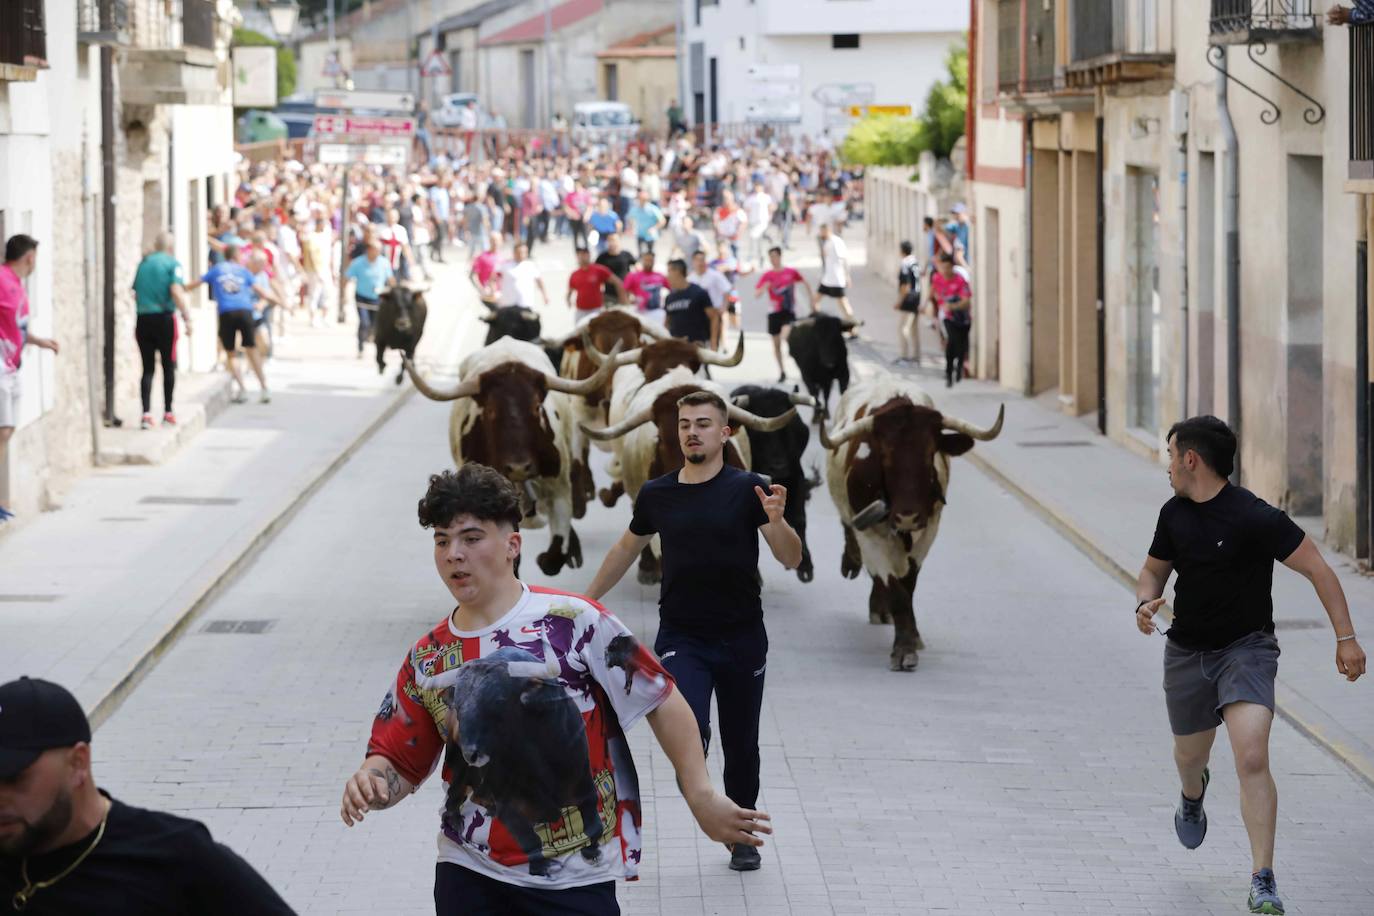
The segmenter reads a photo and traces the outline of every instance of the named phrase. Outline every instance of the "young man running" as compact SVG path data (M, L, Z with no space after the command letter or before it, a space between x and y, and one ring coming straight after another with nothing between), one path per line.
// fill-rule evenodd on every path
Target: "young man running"
M620 279L605 266L591 263L589 250L585 248L578 248L576 254L578 266L569 276L568 283L567 304L576 314L575 323L580 324L603 311L604 287L613 288L620 303L627 302L626 290Z
M635 298L640 317L661 324L666 324L667 315L664 306L664 298L668 285L668 278L655 270L656 257L653 251L646 251L642 257L640 269L632 271L626 276L624 283L626 291Z
M261 387L260 401L267 404L270 399L260 351L257 345L254 308L258 295L254 275L239 261L240 249L235 243L224 248L224 260L212 265L206 273L186 286L188 293L202 284L208 284L217 308L220 341L226 353L226 366L235 384L234 404L246 402L246 388L238 360L239 353L246 355L249 364Z
M525 584L513 572L522 548L520 496L512 484L491 468L471 463L432 477L417 510L421 527L432 529L434 566L457 607L410 649L374 720L365 759L344 787L340 816L351 827L370 812L392 807L410 794L441 762L447 797L440 823L434 897L438 916L465 914L618 914L614 880L635 878L641 854L641 809L637 775L624 732L645 717L675 770L678 783L699 826L710 839L753 848L770 829L766 813L742 809L711 788L691 709L661 664L609 610L582 596Z
M662 547L660 627L655 650L695 714L703 747L710 747L710 696L715 692L720 718L726 796L743 808L754 808L759 790L758 732L768 645L760 597L758 533L762 533L774 557L787 569L794 569L803 558L800 538L783 517L787 493L781 485L766 486L762 477L724 464L723 450L731 435L726 403L713 392L699 391L678 400L679 443L686 462L681 470L648 482L637 496L629 529L613 546L587 591L597 599L613 588L657 533ZM730 868L739 871L759 869L761 862L753 843L732 844Z
M850 273L847 246L842 238L840 225L825 223L818 228L821 249L822 271L818 292L822 296L832 298L836 300L844 318L853 320L854 313L847 297L847 291L850 284ZM857 336L857 331L852 331L849 336Z
M806 291L811 312L817 312L815 295L802 275L794 269L782 266L782 249L774 245L768 253L771 268L759 277L755 287L755 296L766 286L772 307L768 319L768 331L772 340L773 351L779 368L779 384L787 379L781 348L781 342L787 338L790 325L796 320L795 309L795 287L799 282Z
M1200 416L1177 423L1168 433L1169 481L1176 495L1164 505L1136 590L1136 625L1146 635L1157 631L1152 619L1164 602L1163 592L1171 571L1176 570L1174 615L1164 656L1164 689L1182 792L1174 820L1178 839L1189 850L1201 846L1208 826L1202 804L1210 776L1207 764L1218 725L1225 723L1235 759L1241 798L1241 811L1250 842L1253 869L1248 903L1251 913L1284 914L1272 871L1278 794L1269 768L1268 747L1274 708L1279 646L1274 634L1272 591L1273 561L1279 561L1310 580L1335 630L1335 663L1338 673L1353 682L1366 672L1366 657L1357 641L1342 587L1315 544L1286 514L1226 479L1232 473L1237 442L1231 429L1216 417Z
M498 306L500 295L499 289L493 281L503 261L501 250L503 239L501 232L492 232L489 238L488 247L472 259L471 266L468 277L478 291L480 301L490 310L494 311Z

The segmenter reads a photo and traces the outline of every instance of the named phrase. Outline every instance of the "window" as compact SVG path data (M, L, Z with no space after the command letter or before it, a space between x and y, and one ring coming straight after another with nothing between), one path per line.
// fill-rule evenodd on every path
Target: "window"
M719 6L719 0L696 0L695 7L695 25L701 25L701 15L703 7L712 6Z
M832 34L832 49L859 49L860 45L860 38L859 34L853 33L845 34Z
M24 66L42 65L46 57L46 40L42 0L6 0L0 13L0 62Z
M1127 171L1128 201L1127 297L1128 315L1126 330L1129 392L1127 425L1153 437L1159 434L1159 402L1162 349L1162 310L1159 286L1159 179L1157 173L1130 167Z

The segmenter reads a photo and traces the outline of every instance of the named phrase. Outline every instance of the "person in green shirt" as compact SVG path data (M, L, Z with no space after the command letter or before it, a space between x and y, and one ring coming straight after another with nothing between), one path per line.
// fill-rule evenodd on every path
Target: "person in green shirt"
M163 371L164 425L176 425L173 407L178 332L175 313L180 311L188 336L191 331L191 321L187 303L183 270L173 254L174 240L170 232L162 232L157 237L155 249L140 262L132 287L136 298L136 338L142 361L142 373L140 389L142 404L141 429L152 428L151 394L156 358L160 358Z

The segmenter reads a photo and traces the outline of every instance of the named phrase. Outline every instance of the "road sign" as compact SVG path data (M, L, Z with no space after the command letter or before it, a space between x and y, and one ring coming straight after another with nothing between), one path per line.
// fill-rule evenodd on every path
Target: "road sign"
M747 76L749 80L757 82L786 82L799 83L801 79L801 66L797 64L752 64L747 69Z
M260 107L271 108L277 105L276 80L277 48L268 46L239 46L232 49L232 66L234 79L233 98L235 107Z
M326 77L337 77L342 75L344 71L336 52L330 52L326 56L322 69L322 75Z
M420 70L422 77L442 77L451 75L451 68L440 51L436 49L430 52L422 64Z
M873 115L911 116L913 107L909 105L855 105L848 108L849 116L858 118Z
M801 100L793 98L787 99L756 98L748 102L745 115L745 121L752 123L800 123L802 119Z
M381 139L408 140L414 136L416 124L414 117L375 117L344 115L315 115L311 136L330 142L344 142L363 143Z
M317 107L350 110L392 111L409 113L415 111L415 97L412 93L399 91L319 89L315 94L315 103Z
M871 104L876 94L876 86L872 83L830 83L817 86L811 96L823 105L835 107Z
M357 164L403 167L407 162L410 146L409 142L383 142L372 144L333 143L322 143L318 148L318 162L328 165Z

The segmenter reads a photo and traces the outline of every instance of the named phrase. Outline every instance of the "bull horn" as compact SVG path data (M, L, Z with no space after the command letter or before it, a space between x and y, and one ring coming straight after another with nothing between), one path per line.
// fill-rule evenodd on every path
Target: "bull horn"
M596 348L593 342L588 328L585 324L581 331L581 338L583 346L583 352L587 354L592 363L598 367L611 358L608 354L603 353ZM632 364L638 361L642 348L637 347L620 353L613 361L616 368Z
M992 426L985 429L980 428L957 418L946 416L942 418L942 426L946 429L965 434L976 440L987 441L994 439L1000 434L1003 425L1005 404L999 405L999 411L996 419Z
M461 380L456 387L447 392L440 391L430 386L419 373L410 359L404 358L403 364L417 390L427 398L438 401L450 401L473 396L479 392L479 380L476 378Z
M750 430L758 432L772 432L782 429L797 416L796 408L792 407L782 414L775 417L761 417L731 403L728 407L728 422L733 429L742 426Z
M582 380L565 379L560 376L546 376L546 383L549 390L561 392L577 396L584 396L593 392L598 388L610 377L615 367L615 358L620 352L623 345L623 341L617 341L606 362L603 362L592 376Z
M858 435L866 435L870 433L875 419L871 416L867 416L852 423L833 435L827 432L824 421L819 426L819 437L822 444L828 450L835 450L841 445Z
M727 357L720 354L709 348L697 347L698 355L703 364L730 367L739 365L742 361L744 354L744 334L742 330L738 338L737 345L733 354Z
M659 340L664 340L673 339L666 329L650 321L640 319L640 327L642 333Z
M609 441L622 437L642 425L652 420L653 416L652 405L624 419L620 423L604 428L593 428L581 423L579 425L582 430L589 438L599 441Z
M789 395L790 402L794 405L801 406L816 407L815 399L811 395L795 392L790 392Z
M750 402L750 395L733 395L730 400L737 407L747 410Z

